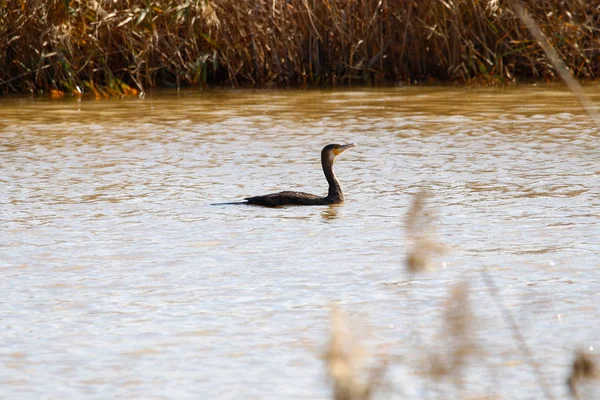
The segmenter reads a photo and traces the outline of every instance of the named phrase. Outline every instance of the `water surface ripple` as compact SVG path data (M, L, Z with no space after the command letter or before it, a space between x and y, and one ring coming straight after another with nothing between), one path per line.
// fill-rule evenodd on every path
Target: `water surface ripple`
M567 396L564 382L575 349L600 348L600 274L599 263L600 173L597 129L565 89L530 88L475 90L445 88L411 88L335 91L219 91L156 94L145 99L94 101L0 99L0 281L1 301L0 398L224 398L326 399L329 395L322 357L329 335L329 306L335 302L349 315L353 328L373 354L391 359L388 375L395 397L422 399L430 390L455 395L452 384L434 390L421 374L427 353L446 351L440 341L448 292L457 282L468 281L476 322L470 334L480 353L465 371L465 393L515 399L539 398L542 393L479 273L488 268L557 397ZM330 142L355 142L360 146L343 154L335 165L348 201L343 207L267 208L210 204L286 189L327 193L319 162L320 148ZM449 249L435 261L439 270L409 280L403 264L410 243L404 233L405 216L413 194L428 190L438 239Z

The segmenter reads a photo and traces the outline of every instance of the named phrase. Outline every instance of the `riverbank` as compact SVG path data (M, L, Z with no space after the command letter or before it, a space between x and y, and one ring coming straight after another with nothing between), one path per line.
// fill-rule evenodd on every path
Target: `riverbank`
M79 96L88 91L98 97L134 95L152 88L215 85L240 86L288 86L378 84L383 85L450 82L471 85L503 85L523 81L555 81L557 74L514 11L498 1L448 0L401 1L397 2L281 0L268 1L238 0L179 2L172 0L132 0L116 2L79 0L23 1L8 0L0 12L0 93L22 92L44 92L58 97L69 93ZM596 80L600 73L600 35L593 22L600 19L600 9L584 2L556 2L547 0L526 3L531 14L577 79Z

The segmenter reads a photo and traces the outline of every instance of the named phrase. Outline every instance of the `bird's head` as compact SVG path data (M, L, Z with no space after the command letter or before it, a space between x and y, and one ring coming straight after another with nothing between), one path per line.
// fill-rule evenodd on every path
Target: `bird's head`
M334 144L330 144L324 147L322 151L322 159L327 161L332 165L336 157L345 151L351 148L356 147L356 143L351 143L346 145Z

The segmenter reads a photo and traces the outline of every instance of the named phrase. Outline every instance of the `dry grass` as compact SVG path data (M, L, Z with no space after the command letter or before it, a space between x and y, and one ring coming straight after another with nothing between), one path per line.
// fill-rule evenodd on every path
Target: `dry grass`
M501 292L495 282L494 277L485 269L481 275L487 287L489 293L495 302L500 311L505 322L510 328L514 340L524 358L536 377L537 383L545 398L551 400L555 399L552 389L546 377L539 364L535 360L534 355L512 313L506 306Z
M440 380L447 377L451 379L455 385L461 386L463 378L462 375L468 362L470 357L476 352L477 347L472 338L472 334L474 331L474 318L472 314L469 298L469 285L463 282L456 285L451 289L450 295L445 308L445 316L441 334L438 343L443 343L443 352L441 346L438 352L430 354L429 361L428 376L436 380Z
M433 341L421 350L415 346L414 351L418 357L415 361L419 364L413 366L421 372L417 374L424 379L421 395L425 398L443 398L488 400L505 398L497 394L492 393L476 395L468 392L468 382L479 378L468 375L473 369L481 371L492 368L475 339L481 332L472 309L469 284L465 282L461 282L451 287L447 298L441 307L443 312L438 331L433 337ZM324 357L329 378L333 388L332 398L336 400L365 400L377 398L384 392L396 399L398 394L390 391L391 377L385 377L390 365L389 360L410 360L410 357L379 356L379 360L375 360L365 349L357 338L357 328L350 325L344 313L334 306L331 310L330 338ZM566 383L574 400L597 399L600 370L593 355L579 350L575 355ZM540 367L533 359L531 351L525 342L514 319L507 308L500 302L501 310L508 322L523 357L534 371L541 392L539 398L555 399L551 386L541 372ZM501 300L501 294L488 275L485 279L493 298L497 301ZM427 332L416 332L420 335L427 335ZM436 390L442 388L441 396ZM421 370L424 363L425 371Z
M336 306L331 309L331 329L330 340L324 356L329 377L333 387L333 399L338 400L367 400L372 398L373 394L384 386L384 378L387 367L387 360L379 361L375 367L367 368L368 355L351 331L346 316Z
M405 261L406 268L411 275L417 273L427 271L434 269L435 260L435 256L441 254L445 251L445 247L437 242L435 238L435 230L434 221L435 217L434 210L426 207L425 202L429 196L426 192L422 192L415 195L406 216L405 227L407 241L412 244Z
M585 392L585 387L581 388L586 384L600 379L600 371L595 360L593 359L591 355L582 351L578 351L575 356L572 366L569 378L567 380L567 384L569 388L570 392L574 399L578 400L588 398L582 393Z
M205 0L182 2L171 0L5 0L0 2L0 92L52 91L79 95L85 90L99 96L134 94L152 87L174 87L210 84L247 85L289 85L457 81L470 84L502 84L520 80L554 80L557 76L554 68L514 11L506 3L495 0L401 0L397 1L335 0ZM525 2L533 18L577 79L596 79L600 72L600 32L597 28L600 10L593 2L540 0Z

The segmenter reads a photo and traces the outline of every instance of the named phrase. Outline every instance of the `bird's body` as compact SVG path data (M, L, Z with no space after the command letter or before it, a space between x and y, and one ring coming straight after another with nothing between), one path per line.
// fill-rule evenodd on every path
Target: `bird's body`
M344 202L344 196L340 185L333 171L333 164L337 156L348 149L357 146L353 143L346 145L331 144L324 147L321 153L321 161L324 173L329 185L328 195L323 197L303 192L287 191L246 198L247 203L250 204L274 207L288 205L323 205L340 204Z
M264 195L251 197L245 199L248 204L252 204L276 207L276 206L291 205L323 205L339 203L340 202L329 202L326 197L323 197L303 192L289 191L283 191L281 192Z

